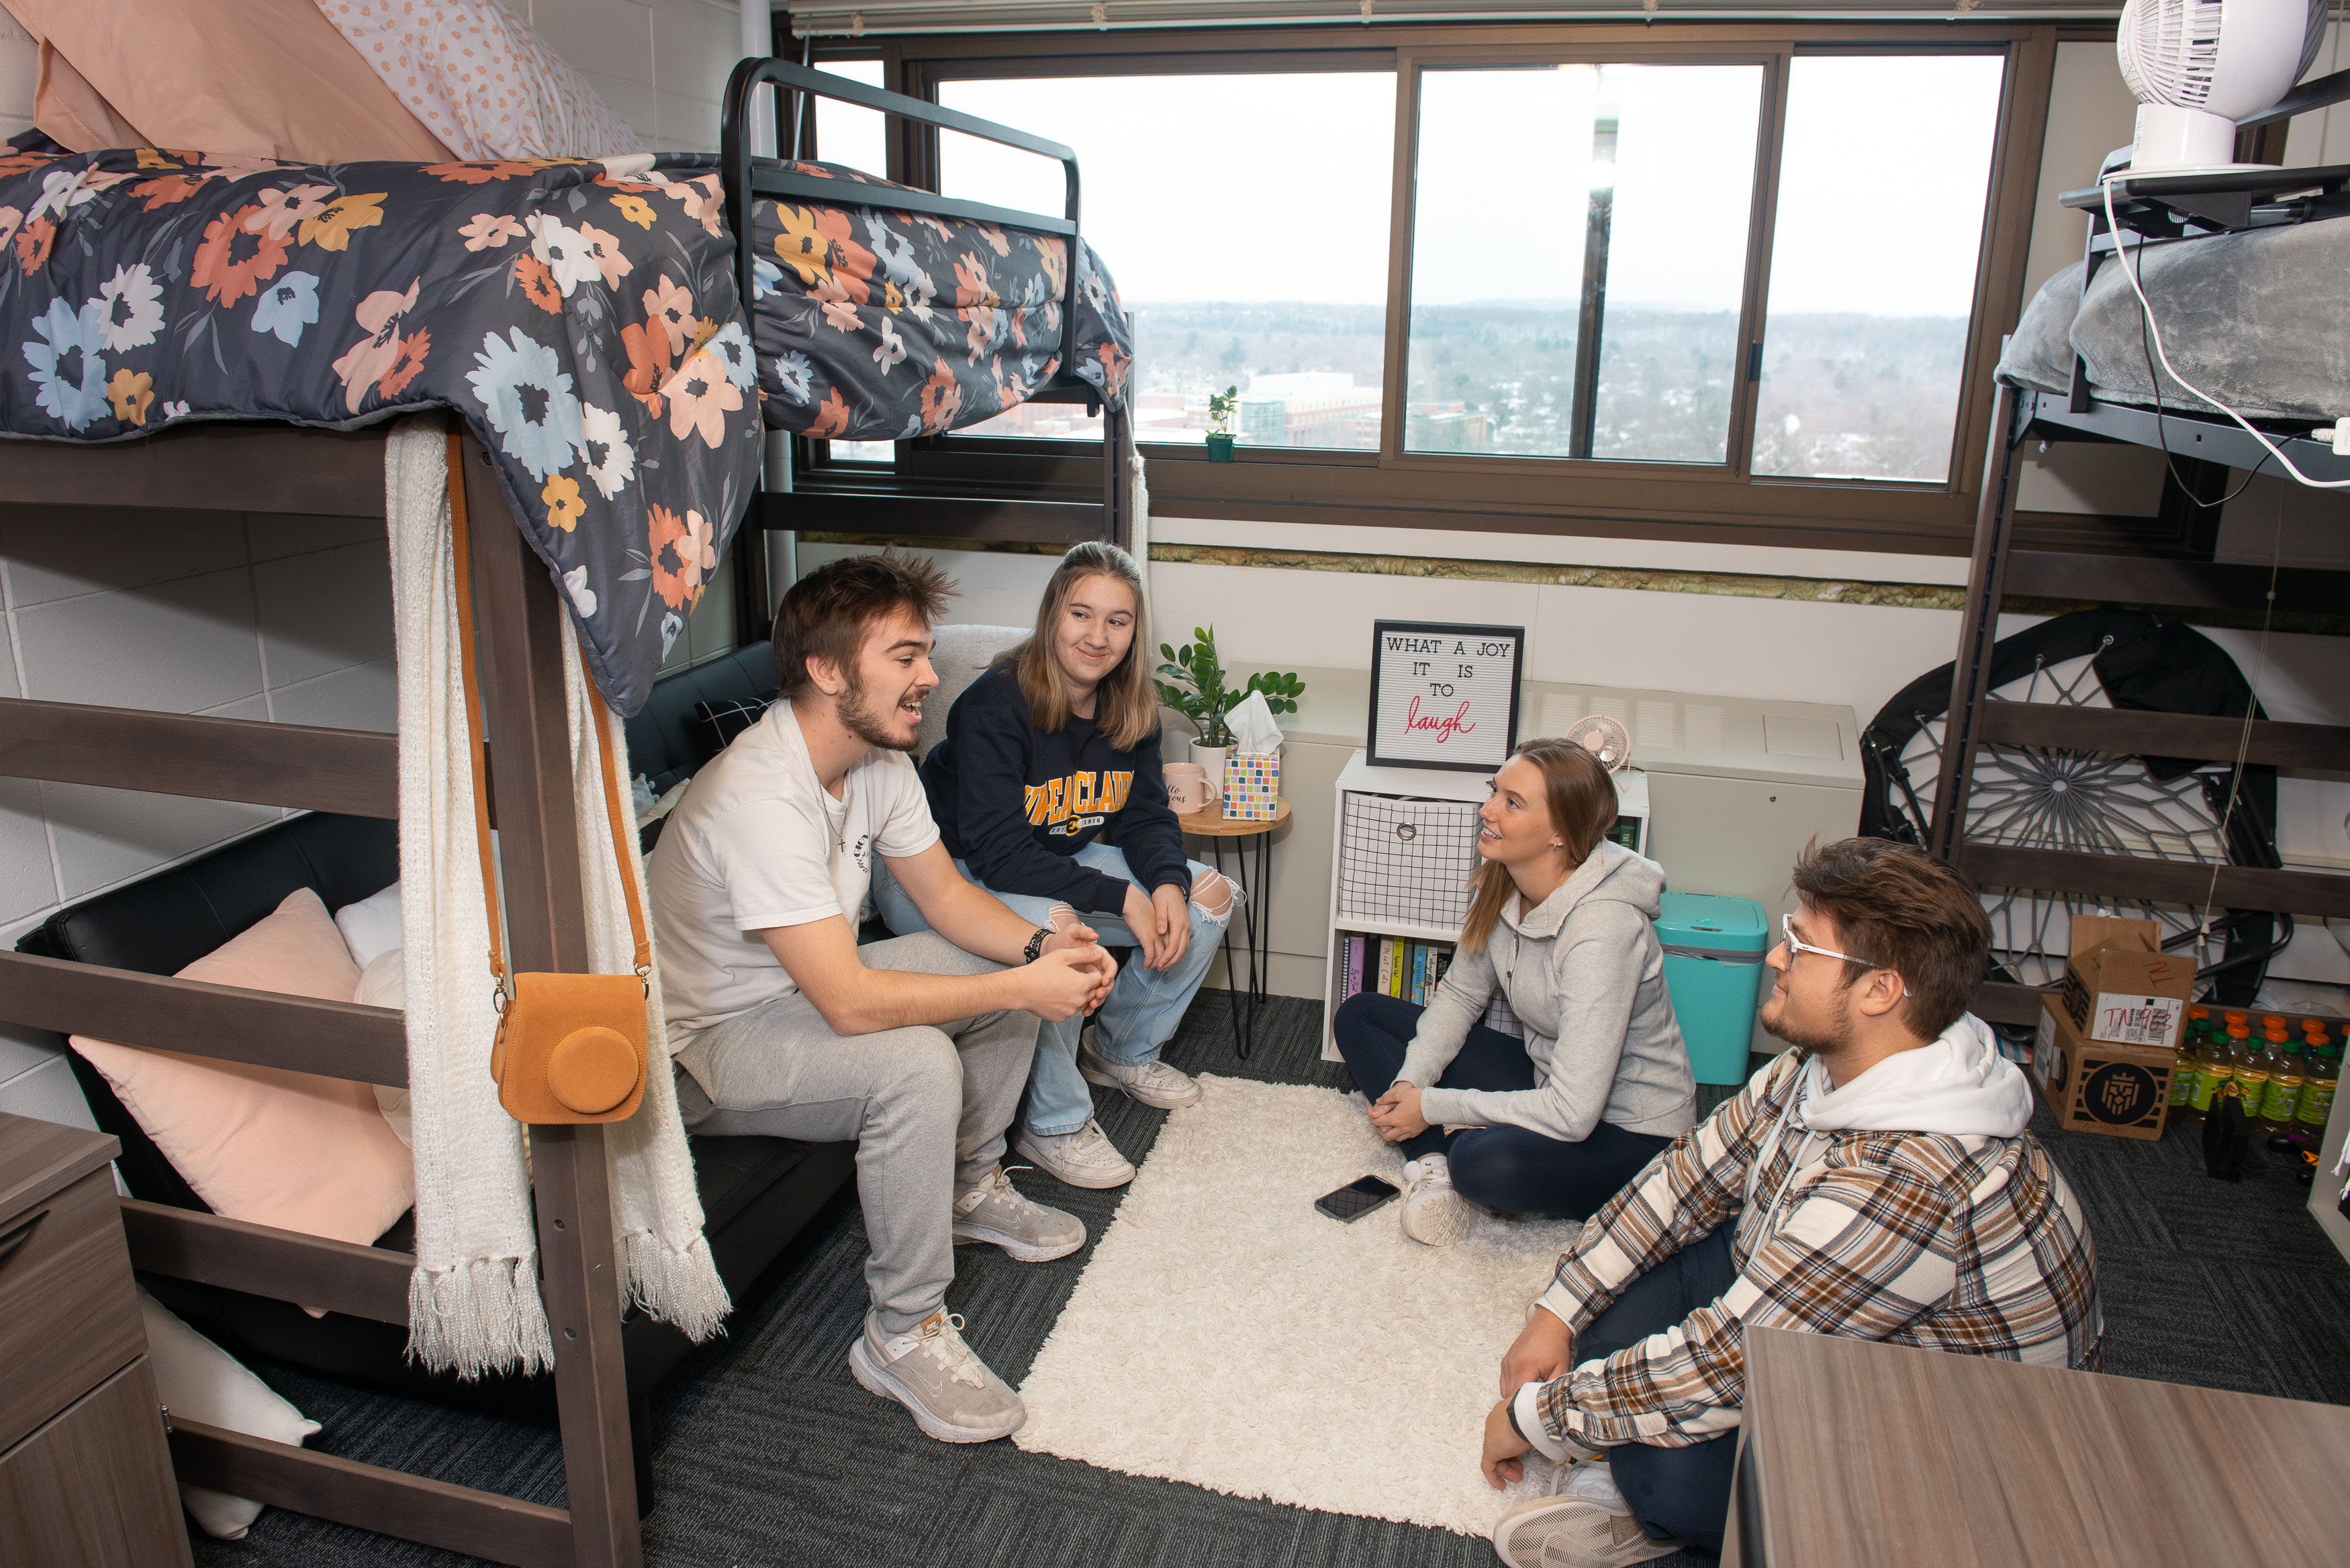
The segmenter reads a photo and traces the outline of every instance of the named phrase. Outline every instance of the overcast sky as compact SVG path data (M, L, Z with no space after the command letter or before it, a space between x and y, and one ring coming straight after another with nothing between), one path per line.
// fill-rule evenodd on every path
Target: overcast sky
M1394 107L1391 72L1201 78L1121 78L945 84L942 102L1074 146L1084 175L1082 225L1130 302L1295 300L1377 305L1386 297ZM1432 72L1424 77L1416 293L1422 303L1573 298L1579 293L1596 108L1610 93L1619 121L1609 274L1611 305L1734 310L1742 271L1762 75L1754 65L1595 69L1587 67ZM1996 56L1796 58L1793 69L1771 303L1775 311L1963 316L1970 306L2003 61ZM1057 164L950 133L941 137L946 191L1028 210L1059 213L1063 202ZM820 107L819 143L827 159L880 171L879 116L829 103Z

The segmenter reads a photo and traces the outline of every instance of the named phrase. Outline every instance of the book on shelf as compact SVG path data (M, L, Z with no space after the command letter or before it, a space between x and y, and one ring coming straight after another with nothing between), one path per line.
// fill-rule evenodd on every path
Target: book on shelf
M1339 936L1337 999L1341 1002L1362 992L1388 995L1422 1006L1429 1005L1456 955L1452 944L1342 931Z

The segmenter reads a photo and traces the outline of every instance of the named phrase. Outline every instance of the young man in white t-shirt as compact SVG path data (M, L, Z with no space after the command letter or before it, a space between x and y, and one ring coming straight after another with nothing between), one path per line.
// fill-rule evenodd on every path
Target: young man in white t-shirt
M872 1303L849 1363L861 1386L906 1405L923 1431L944 1441L983 1441L1015 1432L1025 1418L1020 1400L963 1343L943 1304L956 1241L993 1242L1023 1262L1059 1259L1084 1244L1082 1223L1018 1194L998 1163L1033 1058L1040 1019L1060 1020L1100 1004L1116 966L1074 914L1055 910L1053 928L1035 928L961 876L943 846L910 759L923 698L935 687L929 628L952 587L931 563L886 556L840 559L799 582L783 598L775 637L783 687L763 718L698 774L647 864L673 1054L688 1075L680 1096L687 1124L700 1133L857 1141L859 1197L871 1250L866 1272ZM858 948L855 937L877 854L920 908L933 930Z

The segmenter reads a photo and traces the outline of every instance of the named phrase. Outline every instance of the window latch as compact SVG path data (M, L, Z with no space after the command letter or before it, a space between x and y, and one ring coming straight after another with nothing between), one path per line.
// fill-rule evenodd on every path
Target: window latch
M1762 378L1763 344L1759 339L1750 343L1747 359L1746 377L1747 381L1758 381Z

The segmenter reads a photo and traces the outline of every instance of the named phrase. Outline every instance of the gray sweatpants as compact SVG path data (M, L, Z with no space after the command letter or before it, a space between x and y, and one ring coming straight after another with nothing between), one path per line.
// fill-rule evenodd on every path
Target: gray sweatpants
M837 1035L806 997L795 992L703 1030L675 1056L693 1082L681 1085L681 1109L689 1128L701 1135L785 1137L807 1141L856 1141L859 1198L870 1249L865 1274L880 1329L889 1334L908 1332L939 1310L952 1275L951 1208L953 1194L982 1180L997 1165L1033 1060L1039 1020L1027 1012L1001 1012L933 1026L912 1026L853 1036ZM865 946L859 953L868 968L950 976L977 975L1003 968L927 931Z

